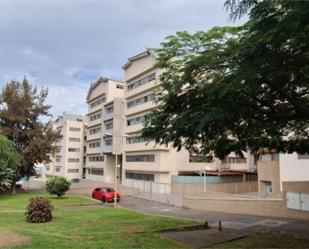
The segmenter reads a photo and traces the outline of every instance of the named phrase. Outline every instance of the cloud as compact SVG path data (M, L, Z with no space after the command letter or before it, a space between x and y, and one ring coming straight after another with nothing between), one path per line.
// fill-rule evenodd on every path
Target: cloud
M158 47L165 37L178 31L187 30L191 32L202 30L207 30L213 26L222 25L233 25L223 7L224 0L83 0L44 0L10 1L0 1L0 88L11 79L21 79L25 76L35 85L49 88L48 102L53 106L51 110L54 115L59 115L64 111L85 114L86 110L85 96L91 83L101 76L113 78L120 80L124 78L121 66L126 63L127 58L139 53L147 47Z

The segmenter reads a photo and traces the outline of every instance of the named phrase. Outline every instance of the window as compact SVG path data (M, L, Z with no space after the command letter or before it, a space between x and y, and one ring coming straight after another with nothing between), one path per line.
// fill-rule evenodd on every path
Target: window
M128 91L130 91L149 82L153 80L155 80L156 76L155 73L153 73L149 75L136 81L132 83L128 84L127 89L128 87Z
M129 101L128 103L127 101L127 108L131 108L136 106L139 105L143 104L147 102L152 101L155 99L155 94L153 93L148 95Z
M154 162L155 160L155 156L153 155L129 155L131 156L126 156L126 161L129 162Z
M126 139L126 143L128 144L132 144L145 142L145 139L139 136L134 136L136 137L130 137Z
M224 163L234 164L241 163L245 163L247 162L246 158L238 157L228 157L224 159L223 162Z
M67 172L70 173L79 173L79 169L68 169Z
M80 148L68 148L68 151L71 152L80 152Z
M89 156L89 162L99 162L104 161L104 156L99 155L97 156Z
M209 163L213 162L213 159L206 156L199 155L195 155L191 154L189 156L189 162L196 163L202 162L203 163Z
M303 154L297 154L299 160L300 159L309 159L309 154L307 153Z
M78 162L81 160L78 158L68 158L68 162Z
M60 172L61 168L61 166L56 166L55 169L56 172Z
M150 181L154 181L154 175L152 174L146 174L136 173L126 172L126 178L128 179L141 180Z
M82 131L81 130L81 128L75 127L69 127L69 131L78 132Z
M91 168L90 170L90 174L95 175L104 175L104 169L102 168Z
M48 165L45 166L45 167L48 172L50 170L50 166Z
M106 109L106 113L113 113L114 109L114 107L112 106L107 106Z
M100 112L95 114L94 114L90 116L89 117L90 121L93 121L101 118L102 117L102 113Z
M89 144L89 148L96 148L101 146L101 142L100 141L96 141L94 142L90 142Z
M113 139L111 138L106 138L105 141L105 145L110 146L113 144Z
M61 158L61 156L56 156L56 160L54 161L59 162L60 162Z
M117 83L116 88L121 89L123 89L123 85L118 84Z
M145 119L147 115L143 115L145 116L140 116L128 119L127 120L127 126L130 126L142 123L144 123Z
M101 127L95 127L97 128L93 128L89 130L90 135L96 134L101 132Z
M113 129L113 122L109 122L105 123L106 130L110 130Z
M104 97L106 96L102 97L94 101L90 104L90 107L93 108L105 102L106 101L106 97Z
M72 142L80 142L80 138L70 137L69 136L69 141Z

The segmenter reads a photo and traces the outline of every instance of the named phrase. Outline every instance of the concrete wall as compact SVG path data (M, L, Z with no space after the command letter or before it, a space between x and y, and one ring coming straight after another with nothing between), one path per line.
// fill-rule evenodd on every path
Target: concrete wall
M272 196L275 197L275 196L279 197L283 196L280 190L280 172L279 161L260 161L257 163L258 173L258 180L259 184L258 188L260 197L263 197L267 195L266 190L266 186L265 182L271 182L272 188Z
M258 189L258 185L257 181L249 181L247 182L232 183L210 184L206 185L207 192L208 191L220 192L227 193L239 193L256 192ZM172 183L171 188L172 193L182 193L184 190L186 194L194 194L199 193L203 191L203 185L201 184L178 184Z
M280 187L282 191L283 187L282 182L287 182L292 181L290 182L301 181L309 181L309 159L298 159L297 154L298 153L295 153L291 154L281 154L279 155L280 165Z
M198 210L222 212L238 214L244 214L260 216L276 217L306 220L309 220L308 212L301 211L289 209L286 208L286 203L280 199L276 200L254 199L256 200L246 199L195 199L192 197L186 197L183 201L183 207L190 208Z

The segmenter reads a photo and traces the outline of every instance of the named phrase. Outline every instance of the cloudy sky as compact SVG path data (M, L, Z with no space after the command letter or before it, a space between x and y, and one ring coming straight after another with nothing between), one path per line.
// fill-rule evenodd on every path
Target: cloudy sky
M86 110L85 98L90 83L102 76L123 80L123 73L121 66L126 63L127 58L141 52L147 47L158 47L165 37L179 31L187 30L191 32L202 30L207 30L213 26L235 24L230 19L223 6L225 0L0 0L0 89L10 80L22 80L25 75L30 82L39 87L49 87L49 93L47 102L52 105L51 113L56 116L64 112L78 114L85 114Z

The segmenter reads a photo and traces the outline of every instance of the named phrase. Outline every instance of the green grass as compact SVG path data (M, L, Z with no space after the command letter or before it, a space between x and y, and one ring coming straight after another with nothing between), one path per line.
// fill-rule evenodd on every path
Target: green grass
M195 224L194 222L162 217L147 215L124 209L119 208L75 209L69 210L62 207L64 205L97 205L98 203L91 200L79 197L69 196L59 200L55 198L49 197L54 207L53 214L54 218L51 222L40 224L26 223L23 210L28 205L29 199L37 195L24 193L13 196L11 195L0 195L0 211L13 211L0 213L0 229L10 231L30 238L30 243L18 246L14 249L67 249L74 248L74 249L119 248L192 248L190 246L175 242L159 236L155 231L162 229L172 228ZM224 243L211 247L215 249L240 248L309 248L309 240L297 238L291 235L273 234L254 234L242 239ZM17 210L21 212L12 212Z
M299 238L289 234L280 234L259 233L253 234L247 237L242 239L219 244L210 248L215 249L223 249L240 248L244 249L273 248L301 248L305 249L309 248L309 239Z
M98 204L91 200L70 196L60 200L51 197L51 201L54 207L54 218L51 222L40 224L33 224L25 222L24 212L0 213L0 229L14 232L29 237L31 242L29 244L17 246L16 248L30 249L69 248L81 249L87 248L91 249L100 248L191 248L187 246L161 237L154 232L156 230L176 227L194 224L194 222L162 217L147 215L119 208L104 208L76 210L66 210L60 207L67 204ZM15 196L0 196L0 210L5 211L23 210L27 205L30 198L35 196L30 194L19 194ZM147 232L145 233L136 233L138 232Z

